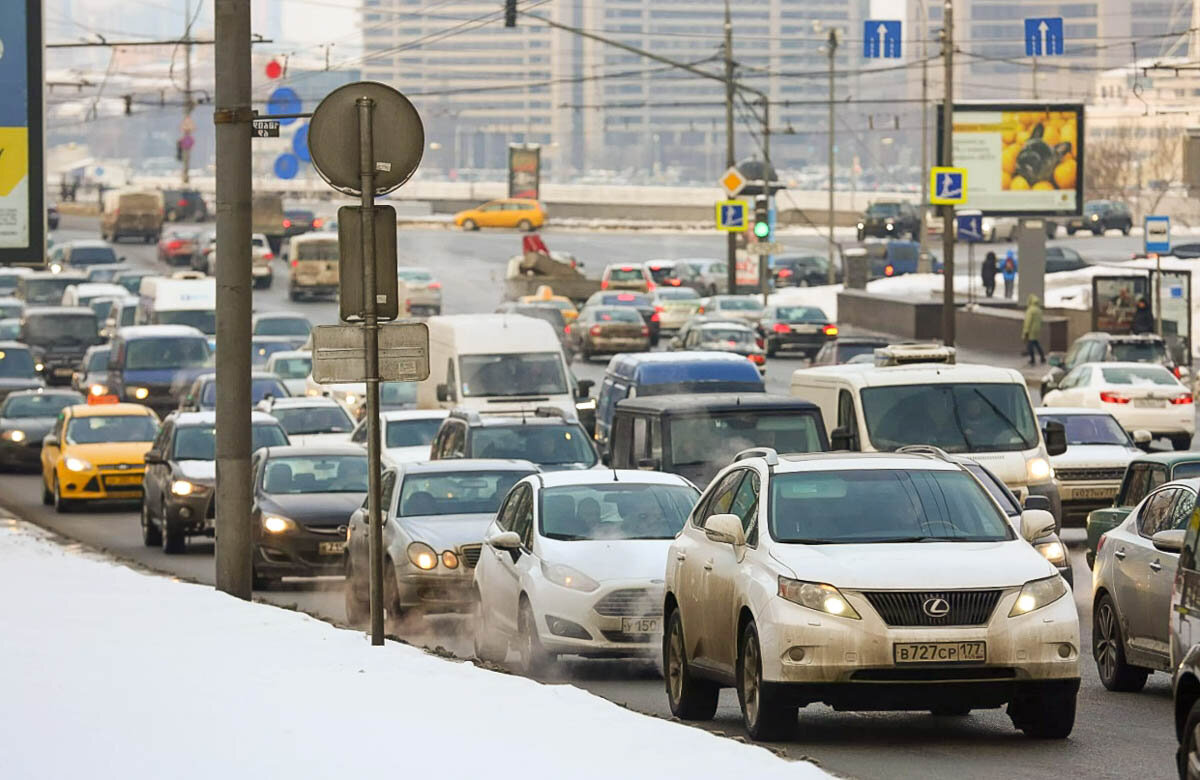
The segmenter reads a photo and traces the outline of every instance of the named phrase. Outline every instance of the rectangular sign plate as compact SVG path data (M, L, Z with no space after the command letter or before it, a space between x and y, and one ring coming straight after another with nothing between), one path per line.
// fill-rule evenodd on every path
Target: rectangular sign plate
M317 326L313 331L313 380L322 384L366 381L366 330L364 326L352 325ZM428 327L423 322L386 323L379 327L379 380L384 381L422 381L429 376Z
M258 119L252 120L253 136L261 138L270 138L279 137L280 133L280 123L278 120Z

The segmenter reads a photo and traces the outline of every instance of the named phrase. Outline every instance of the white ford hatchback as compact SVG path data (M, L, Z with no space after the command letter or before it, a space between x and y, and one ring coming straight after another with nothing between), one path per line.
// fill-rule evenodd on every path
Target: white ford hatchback
M1079 633L1077 613L1064 580L1028 542L1053 530L1050 513L1029 509L1020 516L1020 536L983 487L963 466L929 454L839 454L778 456L770 449L745 451L711 482L668 552L664 617L664 669L671 710L684 719L711 719L720 687L737 687L746 728L754 739L784 739L796 725L798 707L820 701L842 710L925 710L948 716L1007 705L1014 726L1034 737L1064 738L1072 731L1079 683Z

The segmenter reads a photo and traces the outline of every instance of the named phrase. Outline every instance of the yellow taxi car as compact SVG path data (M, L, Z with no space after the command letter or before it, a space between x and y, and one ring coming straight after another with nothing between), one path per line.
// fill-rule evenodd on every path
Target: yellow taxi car
M519 303L550 306L559 310L567 324L574 322L580 314L571 300L565 296L554 294L551 286L543 285L538 287L534 294L520 297Z
M508 198L487 202L475 208L459 212L454 215L454 224L466 230L476 230L483 227L516 228L523 231L531 231L544 225L546 217L543 207L537 200L527 199Z
M158 432L158 417L148 407L131 403L96 403L66 407L60 414L54 427L44 440L41 455L44 504L53 504L57 512L65 512L84 501L141 498L145 467L144 458Z

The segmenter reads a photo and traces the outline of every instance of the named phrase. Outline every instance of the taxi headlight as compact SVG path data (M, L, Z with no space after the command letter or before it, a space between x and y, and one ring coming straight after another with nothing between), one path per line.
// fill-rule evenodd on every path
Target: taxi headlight
M75 457L67 457L64 462L64 465L67 470L75 472L83 472L93 469L93 465L89 462Z
M19 443L23 442L27 437L24 431L17 429L14 430L6 431L0 437L8 441Z
M176 480L172 482L170 490L173 495L184 497L192 494L198 490L198 486L191 482L186 480Z
M1061 576L1055 574L1050 577L1027 582L1022 588L1008 616L1013 617L1023 615L1049 605L1067 593L1068 588Z
M862 619L836 587L828 584L801 581L779 576L778 581L778 595L786 600L817 611L836 616L855 619Z
M1053 565L1060 568L1066 565L1066 556L1064 547L1061 542L1053 538L1046 538L1034 544L1035 549Z
M586 592L590 592L599 588L599 583L587 575L569 566L558 564L549 564L542 560L541 567L543 575L551 582L565 588Z
M1045 458L1039 457L1035 457L1027 461L1027 469L1028 481L1031 483L1040 483L1045 482L1053 478L1053 470L1049 463Z
M412 542L407 549L407 553L410 560L417 568L427 571L434 569L437 565L438 557L435 551L428 545L422 542Z
M291 520L285 517L274 515L264 515L261 522L263 529L269 533L278 534L295 528L295 523Z
M40 361L36 362L34 367L36 372L40 372L44 371L45 367L44 363Z

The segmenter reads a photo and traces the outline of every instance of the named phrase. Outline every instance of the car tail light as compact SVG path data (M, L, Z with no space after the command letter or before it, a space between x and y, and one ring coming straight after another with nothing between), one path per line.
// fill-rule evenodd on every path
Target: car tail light
M641 328L641 336L647 337L651 334L648 326L643 325Z
M772 330L777 333L788 333L792 330L789 325L785 323L777 323L773 325Z
M885 276L890 277L894 275L894 267L889 263L884 270Z
M658 305L656 304L654 308L657 313L661 313L665 311L665 309L662 305Z
M660 271L662 267L660 266L651 265L650 267L649 265L649 270L655 272Z
M671 286L677 287L681 286L681 280L679 279L672 278L666 280L666 283Z
M293 224L291 220L286 218L283 221L283 227L286 228L290 228Z
M1100 394L1100 400L1105 403L1126 404L1130 402L1130 398L1127 397L1118 393L1107 391L1102 391Z
M635 269L631 266L622 266L620 270L623 272L631 272Z
M407 313L411 313L411 301L406 299L405 302L405 312Z
M765 357L760 354L752 354L747 357L750 361L756 364L761 365L765 363Z
M177 250L184 245L181 240L173 240L167 243L167 251Z
M1177 379L1182 379L1182 371L1180 366L1176 365L1172 370L1172 372Z
M268 251L263 254L264 259L268 260L272 260L274 257L273 253L269 251Z
M600 288L602 290L608 289L609 283L608 279L606 278L601 281Z
M1189 393L1185 393L1170 399L1170 403L1173 405L1185 405L1194 403L1193 396Z
M705 313L705 309L702 305L697 308L697 314L703 314Z
M564 325L563 331L565 336L570 334L570 325Z
M431 282L427 285L427 289L435 290L439 290L443 287L439 281L435 281Z
M601 327L598 325L593 325L589 331L590 335L595 336L601 336Z
M177 201L177 206L181 208L185 207L187 206L187 202L185 199L181 199Z
M778 271L778 278L790 278L793 274L792 270L786 268Z
M650 320L652 322L659 322L660 320L660 316L658 312L656 311L651 315Z
M647 289L648 291L652 291L656 289L656 284L652 281L647 281Z
M322 227L324 223L323 219L318 217L313 219L311 224L313 228L318 228Z
M822 330L823 334L827 336L834 336L838 335L839 331L838 327L833 324L826 324Z
M756 346L761 349L764 348L764 340L761 336L755 337Z
M292 260L290 265L294 268L298 266L299 261L297 260Z

